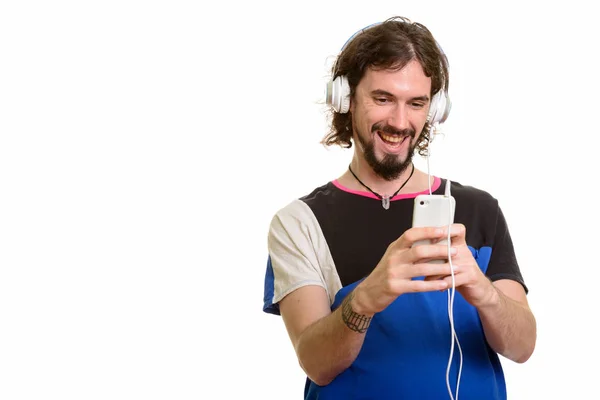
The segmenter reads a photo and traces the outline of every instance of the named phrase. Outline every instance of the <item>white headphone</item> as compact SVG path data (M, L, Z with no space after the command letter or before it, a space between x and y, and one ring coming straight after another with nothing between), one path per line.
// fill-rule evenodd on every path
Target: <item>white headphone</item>
M326 103L333 108L334 111L343 114L348 112L350 104L350 88L346 76L337 76L334 80L330 80L327 84L326 89ZM440 90L433 97L431 101L427 121L432 126L445 122L450 112L451 104L448 94L444 90ZM377 23L368 26L360 30L351 37L342 47L342 51L351 40L360 33L375 25L380 25ZM441 47L438 46L441 52Z

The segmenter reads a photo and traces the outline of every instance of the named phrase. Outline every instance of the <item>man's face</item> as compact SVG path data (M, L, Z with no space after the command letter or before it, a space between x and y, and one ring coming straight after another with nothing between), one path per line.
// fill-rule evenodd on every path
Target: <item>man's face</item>
M413 60L400 70L376 70L368 69L356 89L355 96L351 99L350 110L352 114L353 138L362 151L363 156L376 174L387 180L395 180L411 163L418 138L426 122L430 101L431 79L425 75L419 61Z

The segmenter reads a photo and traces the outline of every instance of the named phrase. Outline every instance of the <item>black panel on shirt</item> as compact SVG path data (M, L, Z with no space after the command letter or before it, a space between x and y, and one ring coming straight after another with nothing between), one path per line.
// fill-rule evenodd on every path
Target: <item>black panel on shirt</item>
M327 242L343 286L353 283L367 276L376 266L390 244L401 236L412 224L414 197L392 201L388 210L383 208L380 200L343 191L329 182L301 199L311 208L319 223ZM489 267L486 275L492 279L513 279L524 285L506 224L495 199L485 191L452 182L451 193L456 201L455 222L465 224L467 234L467 244L476 249L489 245L493 249ZM444 194L445 181L444 181L433 194Z

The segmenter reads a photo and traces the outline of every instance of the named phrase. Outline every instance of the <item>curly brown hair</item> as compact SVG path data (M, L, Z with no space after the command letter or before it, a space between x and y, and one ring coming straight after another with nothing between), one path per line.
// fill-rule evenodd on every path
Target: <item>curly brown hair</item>
M431 33L424 25L412 21L404 17L394 17L364 29L351 38L342 50L332 69L332 79L344 75L348 78L351 99L355 94L356 88L368 68L379 70L385 69L400 70L411 61L416 59L421 65L426 76L431 78L431 88L430 99L441 90L448 92L449 79L448 68L448 60ZM331 129L321 142L326 146L337 145L346 148L352 147L352 117L350 112L343 114L331 111ZM419 137L416 147L420 155L425 156L430 138L431 125L427 122Z

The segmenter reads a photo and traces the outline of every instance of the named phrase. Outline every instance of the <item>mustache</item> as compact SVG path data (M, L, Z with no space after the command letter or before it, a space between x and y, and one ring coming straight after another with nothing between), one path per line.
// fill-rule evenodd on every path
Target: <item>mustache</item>
M410 128L401 130L395 128L387 124L381 122L373 125L371 132L374 133L377 131L381 131L385 133L390 135L407 136L414 138L415 134L415 130Z

